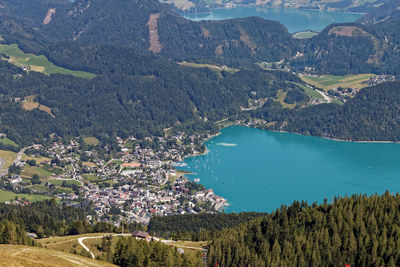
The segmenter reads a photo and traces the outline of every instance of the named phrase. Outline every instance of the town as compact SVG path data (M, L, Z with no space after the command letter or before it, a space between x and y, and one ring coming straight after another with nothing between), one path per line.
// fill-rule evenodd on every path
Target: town
M67 141L54 137L46 143L25 148L19 152L16 158L8 169L3 168L1 173L0 188L16 193L55 198L62 204L72 206L91 205L96 215L86 218L90 221L100 220L113 223L117 225L123 222L139 222L147 225L152 216L166 216L176 214L195 214L201 212L215 212L222 209L228 203L225 199L214 194L212 189L207 189L203 186L185 177L186 172L179 169L186 165L182 162L185 157L191 155L198 155L204 152L205 148L202 142L212 135L207 133L188 135L182 132L166 137L148 137L140 141L132 137L126 139L116 138L117 149L112 150L107 146L102 146L98 139L93 137L77 138ZM9 204L26 205L30 202L17 197L5 203Z

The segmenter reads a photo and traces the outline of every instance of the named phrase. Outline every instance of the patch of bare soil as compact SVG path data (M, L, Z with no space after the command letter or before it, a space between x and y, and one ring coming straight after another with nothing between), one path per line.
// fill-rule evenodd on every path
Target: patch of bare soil
M148 23L147 23L149 31L150 40L150 44L149 51L151 51L154 53L160 53L162 49L162 45L159 40L158 29L158 20L160 16L160 14L156 13L158 14L152 14L150 15Z
M52 18L52 16L56 13L56 9L54 8L50 8L47 13L43 21L44 26L45 25L51 22Z

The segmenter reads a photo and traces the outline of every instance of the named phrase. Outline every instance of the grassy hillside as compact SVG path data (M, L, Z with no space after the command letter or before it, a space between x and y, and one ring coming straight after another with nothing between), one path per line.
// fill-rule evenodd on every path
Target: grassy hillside
M43 73L47 75L54 74L61 74L72 75L77 77L86 78L94 78L95 75L87 72L79 71L74 71L59 67L50 62L45 56L41 55L39 56L31 54L26 54L15 44L10 45L0 44L0 55L3 55L3 59L8 61L13 64L19 67L23 67L29 69L27 70Z
M11 245L0 245L0 256L2 260L1 265L4 266L27 266L60 267L87 266L117 266L106 262L98 261L72 254L48 249L31 247Z

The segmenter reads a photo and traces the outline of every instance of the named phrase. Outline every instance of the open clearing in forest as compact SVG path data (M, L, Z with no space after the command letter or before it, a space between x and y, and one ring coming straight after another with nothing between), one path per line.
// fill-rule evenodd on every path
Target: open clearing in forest
M340 87L345 88L351 88L349 87L360 89L369 86L364 82L369 80L370 78L376 76L373 74L358 74L356 75L334 76L333 75L321 76L299 76L303 81L316 87L323 89L324 91L328 91L331 89Z
M50 115L53 118L55 118L54 114L52 113L52 109L48 107L37 102L34 102L35 96L36 95L26 96L22 103L22 107L24 110L31 111L35 109L38 109L43 111Z
M66 69L55 65L48 60L45 56L41 55L39 56L31 54L26 54L19 48L17 44L8 45L0 44L0 53L3 57L2 58L19 67L27 68L27 70L43 73L47 75L54 74L62 74L71 75L82 78L88 78L90 79L96 77L94 74L82 71L75 71Z

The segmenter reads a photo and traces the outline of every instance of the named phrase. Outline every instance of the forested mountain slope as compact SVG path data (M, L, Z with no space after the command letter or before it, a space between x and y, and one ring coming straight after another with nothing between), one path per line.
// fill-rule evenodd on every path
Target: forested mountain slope
M251 18L220 21L196 22L186 20L172 10L170 6L160 3L156 0L121 0L117 1L97 0L77 0L70 9L63 13L58 12L49 24L43 26L40 33L54 41L66 40L72 40L84 45L113 45L130 47L141 54L152 53L159 54L177 60L188 60L230 62L240 60L252 61L257 60L278 61L286 57L294 56L300 50L300 44L298 40L292 38L291 34L279 23L253 17Z
M398 61L400 58L399 48L400 32L400 20L392 20L394 21L383 22L373 25L364 25L357 23L353 23L333 24L329 26L316 36L305 41L304 50L304 56L298 57L291 61L291 65L296 68L313 67L318 73L325 74L344 75L353 73L400 74L400 67Z
M275 97L278 90L302 90L288 81L300 81L295 75L276 72L268 72L254 66L233 72L212 70L208 68L194 68L184 67L164 59L152 56L146 57L136 55L129 49L117 49L113 47L103 47L84 50L76 62L71 61L71 66L84 62L82 66L101 74L93 79L83 79L62 75L54 75L48 76L33 72L26 73L4 61L0 61L0 91L1 95L0 117L1 121L0 132L7 133L10 138L20 143L28 143L55 133L60 136L78 136L84 134L95 135L99 137L128 136L133 134L139 137L151 135L163 135L163 129L176 125L196 123L196 128L216 131L218 127L212 122L227 117L235 118L240 115L240 107L248 107L248 100L255 94L259 97ZM30 110L23 110L22 105L25 97L35 95L34 101L51 109L52 116L38 109Z
M52 16L57 12L63 12L62 10L66 8L71 5L71 2L67 0L36 0L32 1L20 0L0 0L0 12L4 12L4 13L18 18L24 20L32 26L38 27L44 23L48 23Z
M333 200L334 203L309 206L304 203L295 202L291 206L283 208L265 217L232 229L223 231L220 238L214 239L209 246L208 255L208 266L330 266L398 266L400 261L400 248L399 243L400 235L399 220L400 196L387 193L382 196L374 195L370 197L362 196L353 196Z
M382 5L372 10L371 12L359 19L359 22L363 24L368 25L374 24L382 22L386 22L400 19L400 1L398 0L389 0Z
M400 141L400 82L393 82L378 85L373 87L365 88L352 99L341 106L334 104L323 104L297 110L280 110L276 107L276 103L267 102L261 110L254 111L252 115L258 117L277 122L273 128L277 130L284 130L309 135L341 139L344 140L367 141Z

